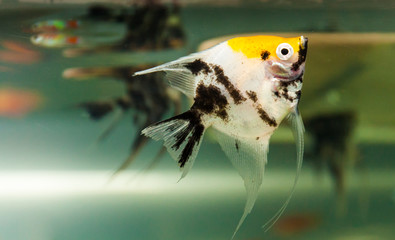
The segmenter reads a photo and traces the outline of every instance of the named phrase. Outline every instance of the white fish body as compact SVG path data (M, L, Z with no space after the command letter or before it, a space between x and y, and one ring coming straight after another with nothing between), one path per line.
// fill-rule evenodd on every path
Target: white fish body
M267 156L269 140L275 130L287 115L291 115L293 120L297 145L298 162L297 177L301 166L303 150L303 124L297 109L302 87L302 80L307 49L307 38L284 38L268 36L254 36L237 38L229 40L202 52L193 54L159 66L136 73L138 75L165 70L169 84L195 100L190 110L182 114L155 124L144 129L142 133L156 140L165 140L164 144L172 156L179 164L183 171L181 178L185 177L192 166L196 157L205 129L211 127L215 129L218 141L224 151L243 179L247 193L247 200L244 212L234 233L235 234L254 205L262 182ZM293 194L294 187L284 205L269 223L274 222L279 217Z

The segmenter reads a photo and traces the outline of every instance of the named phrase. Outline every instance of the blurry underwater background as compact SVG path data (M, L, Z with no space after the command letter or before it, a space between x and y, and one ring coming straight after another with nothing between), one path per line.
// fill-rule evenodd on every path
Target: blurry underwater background
M269 239L318 239L325 240L392 239L395 234L395 113L393 109L395 82L395 2L390 0L221 0L217 1L191 0L90 1L86 0L0 0L0 239L4 240L169 239L207 240L230 239L244 207L245 193L243 182L216 142L207 133L193 168L187 177L178 183L180 173L177 165L162 147L162 143L150 141L140 136L140 131L149 124L172 116L187 109L190 103L184 96L168 86L161 74L131 78L134 72L196 52L237 35L248 34L267 34L285 36L308 36L309 48L300 107L306 130L305 156L302 174L293 198L279 221L266 233L260 227L274 215L288 195L295 175L296 157L293 136L285 122L273 135L262 190L253 210L234 239L252 240Z

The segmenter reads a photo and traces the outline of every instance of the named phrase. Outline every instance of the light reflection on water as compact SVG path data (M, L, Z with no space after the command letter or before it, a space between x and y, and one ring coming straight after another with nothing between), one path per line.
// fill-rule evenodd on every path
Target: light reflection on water
M155 171L146 173L135 170L128 170L112 178L113 171L8 171L0 173L0 193L1 201L18 198L24 199L33 198L51 198L99 195L145 195L167 195L167 198L178 198L179 194L188 195L207 195L220 197L221 194L244 195L242 184L234 172L217 170L206 171L198 170L187 180L178 181L177 177L178 173L173 171ZM374 170L369 172L369 176L364 176L359 174L352 174L348 183L348 191L388 191L393 187L391 170ZM289 188L294 172L290 170L270 170L264 182L263 195L269 195L273 197L283 195ZM310 181L315 178L319 180L320 193L328 194L331 190L331 182L329 176L318 178L310 170L305 170L302 178L298 187L299 194L309 194L315 186ZM367 181L361 181L364 177L368 177ZM363 186L364 182L369 185Z
M0 232L3 239L33 239L84 239L92 237L96 239L185 239L183 234L192 235L190 239L228 239L228 229L235 224L239 213L242 209L244 197L244 189L236 173L227 171L203 171L199 170L177 184L176 172L154 171L145 176L136 177L136 171L127 171L108 184L109 171L36 171L2 172L0 179ZM319 236L323 239L387 239L391 232L386 226L391 223L391 217L383 207L393 207L388 194L392 187L392 171L374 171L369 173L369 186L361 186L361 176L352 175L348 190L348 211L353 213L338 220L334 215L334 201L330 178L324 178L317 184L312 184L312 179L317 179L313 172L304 170L295 195L286 214L315 214L322 220L317 229L300 237L293 235L293 239L315 239ZM253 212L241 234L252 233L256 236L263 236L258 227L274 213L284 200L289 190L294 172L290 170L274 171L267 172L263 189ZM366 213L361 208L361 197L366 197L361 190L370 192L369 209ZM271 239L284 239L269 232L265 235ZM357 226L366 226L363 231L350 231ZM320 230L327 233L321 237ZM182 221L186 226L179 228ZM376 213L372 209L382 209Z

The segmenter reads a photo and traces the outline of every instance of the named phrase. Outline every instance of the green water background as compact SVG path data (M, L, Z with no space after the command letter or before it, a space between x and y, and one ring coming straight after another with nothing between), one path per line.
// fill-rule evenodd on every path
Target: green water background
M182 17L188 39L186 48L152 53L116 53L65 59L59 49L45 49L28 45L44 55L43 61L30 65L0 64L14 68L18 71L1 73L0 86L38 90L46 99L42 109L22 119L0 119L1 132L0 147L0 170L5 171L58 171L115 170L127 156L131 139L136 134L129 118L124 118L109 139L103 143L96 145L96 139L111 119L98 123L91 122L82 111L69 107L84 101L120 95L124 90L122 84L110 79L82 82L75 82L63 79L61 73L66 68L76 67L124 65L145 62L168 61L195 51L200 42L208 39L229 34L256 32L393 32L395 28L395 9L392 1L324 1L320 4L313 1L273 3L258 3L251 1L244 5L226 6L193 5L182 9ZM310 49L301 108L302 113L306 118L321 111L334 112L347 109L356 110L358 117L355 140L363 160L363 168L367 175L351 172L347 201L348 211L346 216L340 218L335 215L336 197L327 172L320 186L310 164L306 163L303 169L301 184L285 213L314 213L320 216L321 222L317 227L292 237L281 237L271 231L264 233L260 226L274 214L286 197L294 175L294 148L287 129L280 129L270 147L269 162L266 172L264 188L254 209L238 233L237 239L390 239L394 235L395 211L394 195L395 115L391 105L394 101L394 44L382 44L367 47L319 48L316 52ZM0 239L212 239L229 239L244 208L244 192L241 180L218 146L210 141L204 141L194 167L189 176L180 183L180 187L195 183L218 186L215 194L202 188L196 194L170 193L66 196L62 197L28 199L2 198L0 202ZM0 40L12 39L29 45L28 34L22 32L21 28L41 19L66 17L83 14L86 9L72 5L26 5L10 6L0 4ZM174 175L174 185L178 179L179 173L172 159L167 154L152 174L164 171ZM152 151L159 148L159 144L150 143L139 156L133 170L143 166L146 160L152 158ZM229 175L240 184L232 187L235 192L222 190L226 184L222 178ZM275 183L280 177L289 183L274 191L267 183ZM368 206L360 207L361 192L370 196ZM207 171L217 177L218 181L207 182L203 176ZM321 59L325 66L309 59ZM368 188L360 177L370 183ZM331 101L334 92L337 97Z

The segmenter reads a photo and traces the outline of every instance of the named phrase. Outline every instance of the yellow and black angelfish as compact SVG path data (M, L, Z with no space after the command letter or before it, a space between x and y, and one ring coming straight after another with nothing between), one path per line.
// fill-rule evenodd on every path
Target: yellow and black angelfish
M291 197L301 168L303 151L303 123L297 108L301 93L307 50L307 37L286 38L271 36L252 36L235 38L221 43L211 48L147 70L136 72L135 75L139 75L162 71L166 72L169 84L194 100L192 107L187 111L179 115L152 125L143 130L143 134L157 140L164 140L164 144L172 156L183 170L181 178L185 177L192 166L197 155L205 130L210 127L216 130L217 139L226 154L243 179L247 194L247 200L244 212L235 231L234 236L255 203L262 180L267 157L269 139L284 118L289 115L293 123L297 149L297 173L292 191L281 209L265 226L271 226L283 212Z

